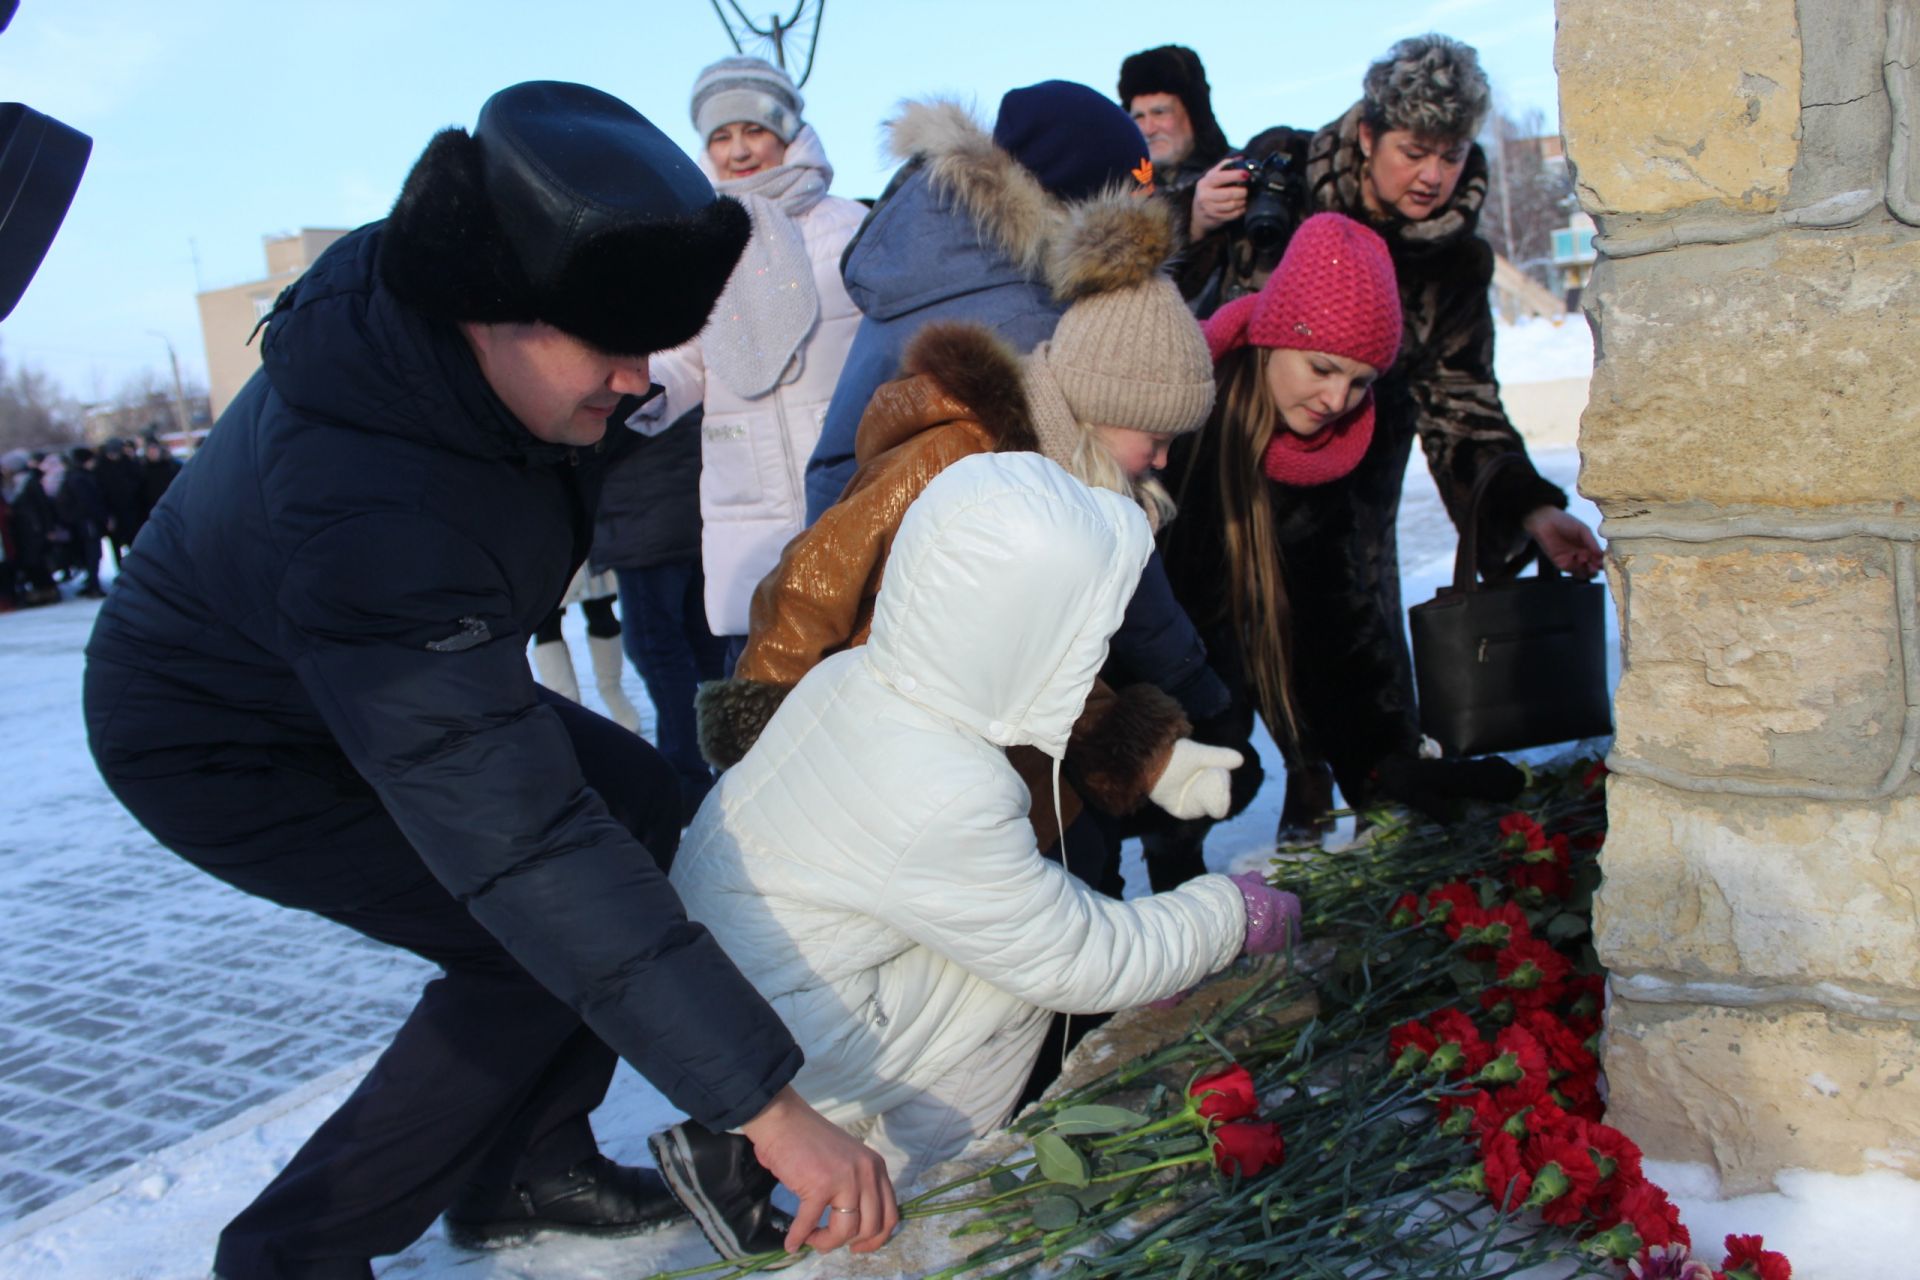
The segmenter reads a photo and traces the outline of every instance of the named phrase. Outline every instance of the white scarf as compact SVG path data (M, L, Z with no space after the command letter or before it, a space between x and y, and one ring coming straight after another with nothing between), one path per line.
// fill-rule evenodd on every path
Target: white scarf
M811 125L802 125L780 165L733 181L719 180L704 150L699 159L719 193L740 200L752 217L752 237L718 301L701 343L707 370L733 392L750 400L764 395L777 386L818 319L819 301L804 236L797 222L826 195L834 172Z

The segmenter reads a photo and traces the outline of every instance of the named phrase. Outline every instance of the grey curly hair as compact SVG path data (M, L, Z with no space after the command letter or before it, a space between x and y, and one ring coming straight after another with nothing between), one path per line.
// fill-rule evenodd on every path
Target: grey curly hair
M1467 140L1476 136L1491 107L1491 90L1474 48L1444 35L1431 33L1401 40L1368 68L1363 80L1363 120L1377 133L1403 128L1421 137Z

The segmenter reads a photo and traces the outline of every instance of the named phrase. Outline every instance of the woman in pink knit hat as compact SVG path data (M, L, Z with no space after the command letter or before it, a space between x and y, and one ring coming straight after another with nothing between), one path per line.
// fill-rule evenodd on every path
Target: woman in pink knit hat
M1199 435L1177 442L1166 479L1182 513L1163 535L1163 549L1175 594L1204 637L1212 663L1235 693L1234 707L1211 724L1194 726L1196 738L1238 748L1249 761L1253 712L1257 709L1290 759L1299 734L1290 681L1289 639L1297 625L1290 612L1285 546L1309 538L1321 522L1315 492L1352 472L1366 451L1374 430L1373 382L1392 366L1401 341L1402 317L1394 269L1386 244L1376 232L1340 214L1321 213L1302 222L1265 287L1218 310L1204 328L1215 365L1216 401L1212 419ZM1145 835L1157 890L1204 870L1200 845L1208 823L1190 822ZM1256 765L1235 772L1233 810L1244 807L1262 781Z

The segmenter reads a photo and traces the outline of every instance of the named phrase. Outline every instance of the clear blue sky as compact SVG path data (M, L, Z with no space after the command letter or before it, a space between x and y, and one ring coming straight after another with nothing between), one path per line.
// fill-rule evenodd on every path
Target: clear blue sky
M24 102L94 136L93 158L62 232L22 303L0 328L0 359L39 365L82 399L108 398L141 369L165 370L165 334L189 373L205 377L194 293L264 275L261 236L309 226L351 226L383 216L411 164L436 128L470 124L488 93L522 79L584 81L627 99L691 150L687 94L698 68L732 50L708 0L328 0L25 0L0 42L0 96ZM1353 102L1366 64L1400 36L1438 29L1477 46L1502 104L1557 124L1551 0L827 0L819 57L804 96L846 196L877 195L891 166L879 154L879 124L901 98L958 94L989 120L1004 90L1046 78L1076 79L1111 93L1125 55L1162 42L1188 43L1204 58L1224 131L1237 143L1269 124L1319 126ZM747 12L764 17L781 0L742 0Z

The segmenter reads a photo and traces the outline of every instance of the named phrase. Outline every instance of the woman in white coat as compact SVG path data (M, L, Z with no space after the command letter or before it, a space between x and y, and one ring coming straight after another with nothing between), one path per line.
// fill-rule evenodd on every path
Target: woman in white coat
M1298 901L1252 877L1201 876L1170 892L1122 903L1097 893L1040 855L1028 816L1029 792L1005 755L1010 744L1034 745L1057 764L1153 546L1139 505L1081 483L1036 453L968 456L943 470L905 513L866 644L825 658L787 696L746 758L720 778L685 837L671 874L691 918L701 921L787 1023L807 1057L793 1085L811 1104L883 1153L899 1186L1005 1120L1026 1078L1052 1011L1096 1014L1183 992L1245 951L1278 950L1298 920ZM743 1140L684 1123L653 1141L664 1175L724 1253L751 1242L726 1224L760 1221L742 1196Z
M753 236L701 336L652 360L652 373L666 392L646 407L640 429L665 427L703 401L700 498L705 609L711 633L728 641L727 671L745 641L751 592L805 522L804 471L861 316L841 281L840 256L867 213L864 205L827 194L834 173L819 139L802 118L803 100L785 72L756 57L728 57L704 69L696 80L691 107L694 124L707 144L698 159L719 193L742 201L753 218Z

